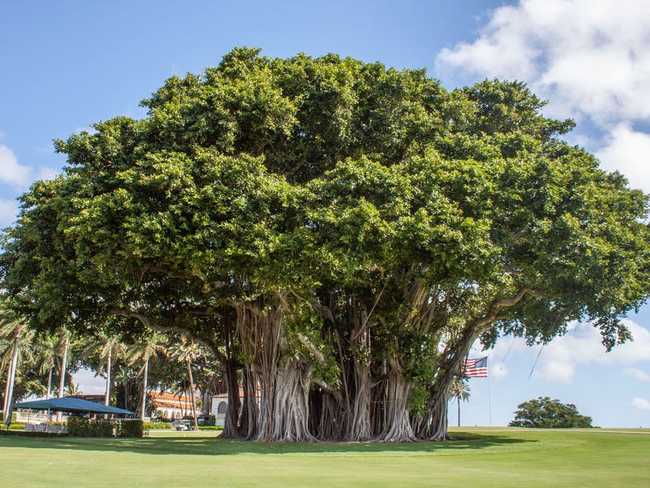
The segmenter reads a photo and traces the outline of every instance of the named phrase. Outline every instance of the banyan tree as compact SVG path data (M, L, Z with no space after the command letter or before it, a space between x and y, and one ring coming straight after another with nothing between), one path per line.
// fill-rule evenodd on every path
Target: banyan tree
M543 102L518 82L486 81L450 92L421 70L398 70L335 55L282 59L263 57L256 49L235 49L202 74L173 77L142 103L147 113L141 118L116 117L55 143L58 151L68 156L64 172L54 180L37 182L22 198L18 222L5 232L0 267L3 289L34 328L49 329L64 324L81 334L93 334L97 324L110 323L116 333L138 336L157 330L183 332L213 350L226 379L230 398L224 435L259 440L364 440L403 441L446 438L449 387L475 341L488 346L506 334L524 337L530 343L545 342L564 332L571 321L583 321L599 329L607 350L631 338L621 318L644 302L649 290L648 200L619 174L604 172L595 156L560 139L574 124L548 118L542 112Z

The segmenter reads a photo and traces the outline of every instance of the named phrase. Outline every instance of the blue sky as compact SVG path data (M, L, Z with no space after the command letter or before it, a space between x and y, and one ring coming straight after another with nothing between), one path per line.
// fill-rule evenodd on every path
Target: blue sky
M650 2L633 0L532 0L509 2L477 0L424 2L420 1L250 1L174 2L160 1L73 2L0 2L0 225L10 224L16 212L15 198L35 179L52 177L65 162L52 151L51 139L66 136L100 120L119 115L140 116L139 102L173 74L196 72L218 63L222 55L235 46L257 46L270 56L289 56L301 51L314 55L334 52L397 67L424 67L449 88L488 77L525 79L542 97L549 99L548 114L574 117L579 124L569 138L595 152L606 167L624 172L632 186L650 191L650 89ZM527 348L519 340L505 339L490 354L491 379L471 381L472 399L462 407L464 425L487 425L490 402L493 425L506 424L519 402L542 394L574 403L602 426L650 426L650 306L628 319L636 341L607 354L599 347L597 334L587 325L576 325L568 335L543 348L536 363L539 347ZM86 392L102 391L103 386L87 372L79 378ZM456 422L454 407L449 421Z

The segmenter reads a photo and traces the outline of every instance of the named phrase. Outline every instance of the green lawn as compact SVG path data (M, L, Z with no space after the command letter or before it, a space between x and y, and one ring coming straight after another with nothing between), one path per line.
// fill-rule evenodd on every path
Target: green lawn
M458 439L447 443L383 444L263 444L219 440L209 433L190 433L183 435L170 432L139 440L47 439L0 436L0 487L14 488L91 487L143 488L232 487L392 487L448 486L495 487L650 487L650 431L526 431L506 429L466 429L453 433Z

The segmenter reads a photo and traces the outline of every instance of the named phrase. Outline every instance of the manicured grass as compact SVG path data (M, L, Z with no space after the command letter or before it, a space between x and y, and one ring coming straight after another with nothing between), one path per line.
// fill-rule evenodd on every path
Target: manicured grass
M184 433L166 432L159 438L154 431L150 438L113 440L60 438L47 439L0 436L0 487L117 487L121 488L222 487L385 487L461 486L484 487L646 487L650 486L650 434L646 431L526 431L510 429L466 429L452 434L458 439L447 443L383 444L263 444L220 440L209 432Z

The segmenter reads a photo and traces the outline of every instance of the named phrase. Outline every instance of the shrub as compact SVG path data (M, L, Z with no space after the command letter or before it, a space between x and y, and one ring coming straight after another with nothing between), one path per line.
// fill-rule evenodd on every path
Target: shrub
M95 420L79 417L68 417L67 429L70 436L83 437L113 437L114 433L114 422L103 419L95 419Z
M216 416L214 415L206 415L208 416L203 416L199 417L199 425L208 426L216 426Z
M131 438L135 437L139 438L143 437L144 431L144 422L139 419L124 419L119 422L119 426L117 430L117 436L124 438Z
M509 426L520 427L547 428L590 428L592 420L591 417L580 415L575 405L571 404L564 404L557 400L552 399L548 397L539 397L539 398L528 401L518 405L518 409L515 413L515 418Z
M200 431L218 431L223 430L223 427L222 426L212 425L204 425L198 427Z
M9 430L23 430L25 429L25 425L24 423L12 422L9 426Z

